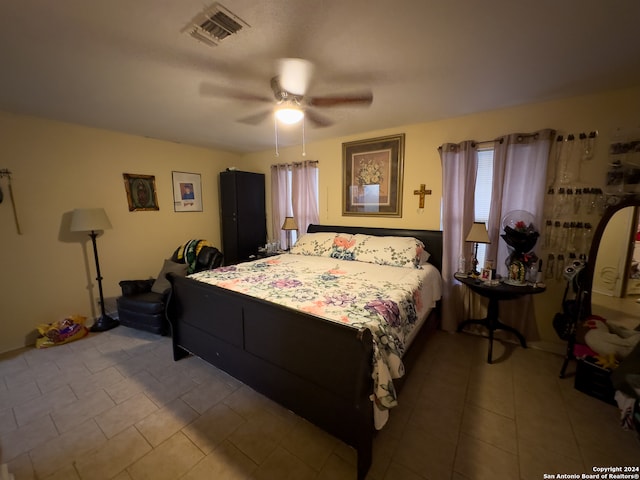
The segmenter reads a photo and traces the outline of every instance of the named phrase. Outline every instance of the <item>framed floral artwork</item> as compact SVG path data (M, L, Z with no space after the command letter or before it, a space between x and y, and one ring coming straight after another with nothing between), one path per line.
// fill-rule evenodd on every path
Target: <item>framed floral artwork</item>
M159 210L155 184L155 176L151 175L140 175L123 173L124 182L129 206L129 211L148 211Z
M343 216L377 216L402 217L403 164L404 160L404 134L369 139L343 143Z
M202 197L201 178L200 174L174 171L172 173L174 204L174 212L202 212Z

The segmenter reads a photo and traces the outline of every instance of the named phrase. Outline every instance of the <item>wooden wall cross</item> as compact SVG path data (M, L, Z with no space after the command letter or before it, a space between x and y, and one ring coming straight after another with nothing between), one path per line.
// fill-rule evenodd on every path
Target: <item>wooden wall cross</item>
M420 189L418 190L414 190L414 195L419 195L419 208L424 208L424 204L425 198L426 195L430 195L432 194L432 190L426 190L425 188L425 184L420 184Z

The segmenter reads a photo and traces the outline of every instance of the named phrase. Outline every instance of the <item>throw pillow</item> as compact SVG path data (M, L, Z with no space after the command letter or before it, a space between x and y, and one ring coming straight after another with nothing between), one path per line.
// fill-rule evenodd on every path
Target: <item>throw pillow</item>
M153 292L162 294L169 290L171 286L166 276L170 272L184 277L187 273L188 265L185 263L177 263L167 259L164 264L157 278L152 286L151 291Z
M355 245L353 248L353 256L355 260L363 262L385 265L414 268L419 268L422 254L424 251L424 246L422 242L412 237L379 236L375 236L360 234L354 235Z

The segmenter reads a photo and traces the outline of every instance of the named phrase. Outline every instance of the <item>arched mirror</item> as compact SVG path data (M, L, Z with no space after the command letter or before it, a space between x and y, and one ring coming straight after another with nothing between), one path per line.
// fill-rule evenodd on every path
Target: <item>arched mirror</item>
M640 194L623 198L619 203L606 209L600 222L595 230L586 269L585 291L590 293L590 313L609 319L614 318L619 321L627 321L631 326L640 323L640 265L640 241L639 232Z

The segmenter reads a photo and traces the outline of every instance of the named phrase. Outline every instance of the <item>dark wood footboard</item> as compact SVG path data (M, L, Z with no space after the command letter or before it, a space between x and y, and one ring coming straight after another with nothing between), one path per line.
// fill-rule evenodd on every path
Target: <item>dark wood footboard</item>
M174 356L176 360L190 353L200 357L355 448L358 454L358 478L364 479L371 463L374 430L373 421L373 405L369 397L373 391L372 368L373 344L371 332L367 329L358 330L282 306L186 278L170 275L172 292L168 305L168 317L171 325Z

